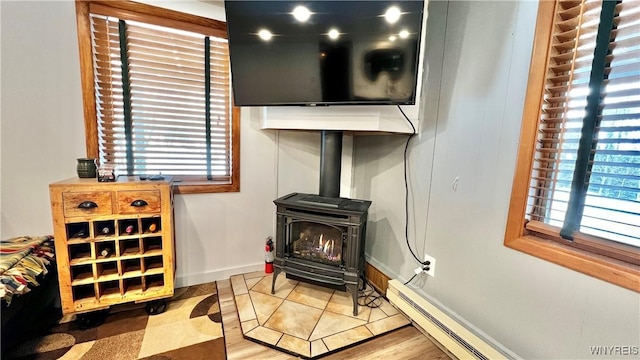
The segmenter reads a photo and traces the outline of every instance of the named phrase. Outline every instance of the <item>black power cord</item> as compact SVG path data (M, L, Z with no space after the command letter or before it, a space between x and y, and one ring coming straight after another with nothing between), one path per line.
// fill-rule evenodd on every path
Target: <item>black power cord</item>
M404 285L406 285L410 283L417 275L418 274L414 274L411 278L404 283Z
M382 300L383 296L377 292L369 282L370 281L366 281L365 289L359 291L358 298L358 304L361 306L366 306L370 308L379 308L382 304Z
M414 252L410 245L409 240L408 234L409 218L409 203L408 198L409 192L408 187L407 164L408 160L407 157L408 147L411 140L417 133L415 128L413 124L405 113L398 104L397 107L411 127L412 128L412 132L408 137L405 144L403 164L404 168L404 175L405 197L405 240L408 248L411 254L418 263L424 267L430 265L430 262L421 260ZM412 278L409 282L414 279Z

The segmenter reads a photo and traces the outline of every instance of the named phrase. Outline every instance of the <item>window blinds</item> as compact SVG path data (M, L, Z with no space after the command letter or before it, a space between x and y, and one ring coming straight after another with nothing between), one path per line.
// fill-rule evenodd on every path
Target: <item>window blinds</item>
M568 212L572 206L578 206L579 224L577 231L640 247L640 0L625 0L610 4L615 7L612 28L607 30L603 60L605 65L601 82L591 80L596 51L596 41L601 22L603 5L601 1L557 1L547 66L545 87L541 101L536 150L530 184L527 211L528 229L539 229L541 223L561 228L566 224ZM576 194L574 176L582 134L589 133L584 127L589 94L593 90L601 95L596 97L596 119L593 134L587 141L584 192ZM581 201L569 201L572 195Z
M606 76L601 104L602 111L593 159L591 163L588 190L580 231L618 241L640 246L640 1L625 0L616 6L616 15L609 48L608 63L605 69Z
M196 175L218 180L228 179L231 175L231 105L227 40L184 31L91 13L100 162L116 165L120 173L125 172L130 175L151 175L160 173L170 175Z

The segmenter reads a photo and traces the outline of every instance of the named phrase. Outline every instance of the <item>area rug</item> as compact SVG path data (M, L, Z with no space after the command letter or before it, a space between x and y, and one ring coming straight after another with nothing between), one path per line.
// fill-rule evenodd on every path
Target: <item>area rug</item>
M272 274L266 275L260 272L231 276L232 288L244 337L251 340L303 358L318 358L372 339L378 336L410 324L407 318L371 289L364 290L361 295L358 315L354 317L351 294L345 292L287 279L285 274L280 274L276 280L275 294L271 295Z
M164 312L154 315L148 315L145 309L145 304L124 304L112 306L104 322L99 326L83 330L72 316L65 317L45 334L29 339L10 350L4 359L81 359L85 360L140 359L208 359L219 360L226 359L226 355L221 316L216 285L214 282L194 286L176 289Z

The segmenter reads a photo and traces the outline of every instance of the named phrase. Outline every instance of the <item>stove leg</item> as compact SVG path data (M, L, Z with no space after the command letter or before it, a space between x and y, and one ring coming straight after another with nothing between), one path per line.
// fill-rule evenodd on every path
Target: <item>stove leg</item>
M353 315L356 316L358 315L358 284L346 284L347 290L351 292L352 297L353 301Z
M272 283L271 294L273 294L275 293L275 289L276 279L280 271L281 270L277 267L274 267L274 271L272 277Z

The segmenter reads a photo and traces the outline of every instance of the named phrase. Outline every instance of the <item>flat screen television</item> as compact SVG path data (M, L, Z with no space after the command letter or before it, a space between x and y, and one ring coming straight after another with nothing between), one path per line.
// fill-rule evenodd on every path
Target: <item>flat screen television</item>
M339 105L415 105L420 45L423 21L424 1L259 1L225 0L225 7L230 55L232 86L235 106L299 105L314 106Z

